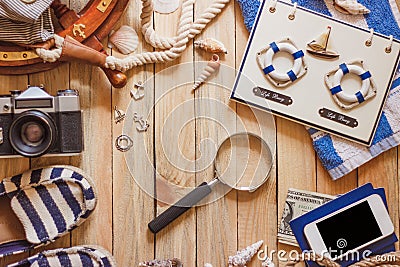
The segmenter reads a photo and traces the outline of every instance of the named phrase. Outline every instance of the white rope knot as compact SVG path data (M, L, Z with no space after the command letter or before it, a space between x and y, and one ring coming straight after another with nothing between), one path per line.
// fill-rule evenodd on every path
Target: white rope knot
M54 36L55 42L55 49L50 50L43 48L36 48L35 51L38 56L45 62L55 62L61 57L62 51L62 45L65 39L60 36L55 34Z

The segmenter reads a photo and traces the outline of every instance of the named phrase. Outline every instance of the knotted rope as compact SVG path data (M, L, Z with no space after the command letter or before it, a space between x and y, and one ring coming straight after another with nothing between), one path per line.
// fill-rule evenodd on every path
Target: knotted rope
M390 252L385 254L379 255L364 259L347 267L373 267L377 266L392 267L396 267L400 266L400 251L396 251L394 252ZM301 257L295 260L288 262L286 266L290 267L302 261L307 260L314 261L321 266L332 267L340 267L340 264L337 263L328 258L317 255L312 253L307 255L305 258Z
M53 62L57 61L60 57L62 53L62 47L64 40L64 38L60 37L60 36L56 34L54 35L55 43L55 49L50 50L43 48L36 48L35 51L38 56L45 62Z
M169 61L172 61L179 57L186 48L187 47L187 43L204 29L210 21L218 15L230 0L216 0L211 6L207 8L201 16L193 22L192 21L193 5L196 0L184 0L182 6L182 11L178 28L177 36L168 38L158 36L155 31L151 28L151 22L153 10L152 0L142 0L142 12L141 17L142 32L145 36L145 40L155 48L166 49L162 51L150 52L145 52L140 54L136 54L120 59L110 56L107 57L105 67L115 70L125 71L134 67L152 63L157 63Z

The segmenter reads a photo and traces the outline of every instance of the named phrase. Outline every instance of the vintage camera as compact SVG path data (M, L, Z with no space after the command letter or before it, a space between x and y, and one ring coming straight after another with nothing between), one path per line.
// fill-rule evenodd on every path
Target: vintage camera
M78 91L69 89L65 90L59 90L56 96L52 96L45 92L43 87L28 86L24 92L18 90L12 91L10 95L0 95L0 157L9 157L15 155L19 155L27 157L37 157L46 154L65 156L76 154L82 152L83 148L82 118Z

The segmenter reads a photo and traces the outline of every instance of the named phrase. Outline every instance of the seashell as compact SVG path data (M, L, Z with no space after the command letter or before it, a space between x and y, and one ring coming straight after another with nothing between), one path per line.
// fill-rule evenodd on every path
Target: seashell
M346 14L356 15L361 14L366 14L370 13L370 10L368 9L363 5L357 2L357 0L334 0L334 7L340 12Z
M231 267L235 267L233 266L240 267L245 267L246 265L258 251L263 243L263 239L251 245L240 251L237 251L236 255L232 256L229 256L228 261L228 266Z
M179 0L153 0L153 5L154 11L155 11L162 14L168 14L173 12L177 10L179 6Z
M207 38L203 40L195 41L194 44L195 46L205 50L205 51L213 53L223 53L227 54L227 50L222 42L219 41L213 38Z
M204 266L205 267L214 267L209 263L205 263Z
M217 54L213 54L211 59L208 63L207 65L202 72L197 78L192 88L192 90L195 90L205 81L215 72L219 69L220 66L219 57Z
M183 265L180 259L174 258L172 259L162 260L154 259L156 260L147 261L139 263L139 265L137 266L144 267L183 267Z
M262 263L262 267L275 267L275 265L269 257L267 257Z
M109 38L109 42L114 46L123 54L129 54L135 51L139 43L139 40L138 35L135 30L131 27L126 25L123 25L116 31L111 34Z

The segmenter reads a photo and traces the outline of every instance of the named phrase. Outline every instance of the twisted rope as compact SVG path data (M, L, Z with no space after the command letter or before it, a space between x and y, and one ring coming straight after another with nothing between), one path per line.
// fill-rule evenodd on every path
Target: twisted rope
M55 47L57 48L50 50L48 50L44 48L36 48L35 51L38 56L45 62L53 62L57 61L60 57L62 53L62 45L65 39L55 34L54 36L55 42Z
M178 35L177 42L169 49L164 51L148 52L143 53L139 54L135 54L121 59L116 58L112 56L107 56L105 66L107 68L120 70L121 71L125 71L137 66L151 63L171 61L179 57L186 48L189 40L188 36L190 32L190 27L192 19L193 5L195 0L185 0L182 6L182 13L179 24L178 29Z
M155 48L164 49L170 49L177 41L177 36L173 37L163 37L158 35L152 27L151 23L152 19L153 9L153 5L152 0L142 0L142 9L141 20L142 32L145 38L146 42ZM202 31L212 19L216 17L229 2L231 0L217 0L201 14L201 16L194 21L191 26L190 30L189 39L191 39L202 32Z
M391 252L380 255L378 255L368 258L364 259L347 267L373 267L377 266L390 267L400 267L400 251L394 251L396 252ZM287 267L293 266L298 263L307 260L314 261L318 264L322 266L331 267L340 267L340 265L328 258L313 254L310 254L305 257L301 257L295 260L291 261L286 264Z
M179 57L186 48L188 42L203 30L212 19L216 17L230 0L216 0L211 6L207 8L201 16L192 23L193 3L194 5L195 0L184 0L182 6L182 12L179 23L177 37L168 38L158 36L155 31L151 28L151 21L153 10L152 0L142 0L142 14L140 15L142 27L142 32L145 36L145 40L155 48L165 49L164 51L148 52L133 55L120 59L110 56L107 57L105 65L106 68L115 69L122 71L128 70L134 67L151 63L162 63L168 61L172 61Z

